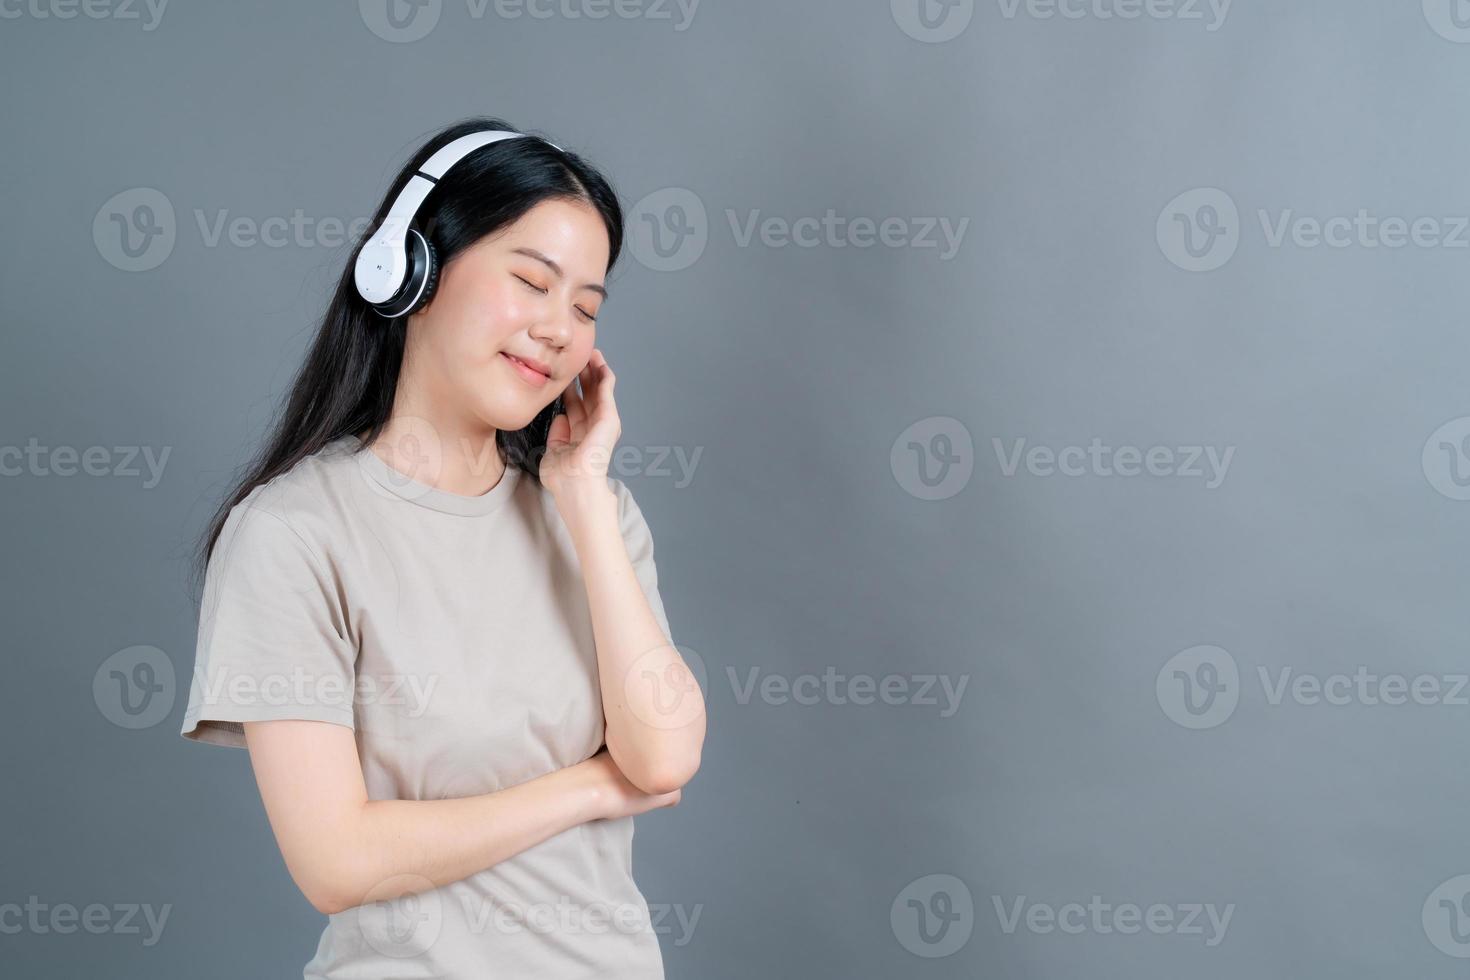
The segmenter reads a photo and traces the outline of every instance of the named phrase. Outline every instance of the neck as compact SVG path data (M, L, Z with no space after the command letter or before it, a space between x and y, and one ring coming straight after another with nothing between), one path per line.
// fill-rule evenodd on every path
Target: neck
M410 388L401 384L395 395L393 408L382 432L369 448L392 468L417 481L446 492L464 496L480 496L494 488L504 475L506 467L496 444L497 430L413 395Z

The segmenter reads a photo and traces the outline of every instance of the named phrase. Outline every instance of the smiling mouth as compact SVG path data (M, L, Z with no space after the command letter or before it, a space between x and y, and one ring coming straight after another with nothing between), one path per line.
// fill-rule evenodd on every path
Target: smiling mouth
M525 362L506 352L500 352L506 358L527 381L538 385L543 384L550 379L548 375L532 367Z

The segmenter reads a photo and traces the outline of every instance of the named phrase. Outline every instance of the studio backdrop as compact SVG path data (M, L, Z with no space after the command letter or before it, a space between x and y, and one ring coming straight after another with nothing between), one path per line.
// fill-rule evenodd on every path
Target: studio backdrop
M609 174L627 210L629 237L596 336L617 374L623 436L613 464L648 519L673 636L700 678L710 714L703 764L678 806L637 818L634 859L671 978L1449 978L1470 959L1470 601L1470 124L1470 8L1458 0L881 0L795 4L714 0L371 0L325 3L0 0L4 165L0 254L0 494L5 648L0 765L0 971L9 977L288 978L310 957L323 921L292 883L268 825L247 755L180 739L199 609L190 560L206 521L265 432L371 210L415 145L455 119L495 115L585 156Z

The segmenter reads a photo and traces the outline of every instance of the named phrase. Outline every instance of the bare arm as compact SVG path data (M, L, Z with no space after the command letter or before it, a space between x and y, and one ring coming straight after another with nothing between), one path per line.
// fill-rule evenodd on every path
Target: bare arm
M608 464L622 428L614 397L616 378L601 351L594 348L585 367L561 395L566 413L553 417L540 467L541 483L552 493L559 512L572 535L586 585L594 635L609 752L627 778L646 793L665 793L684 786L699 769L706 726L704 697L677 648L669 643L644 594L621 533L618 502L607 479Z
M247 746L267 815L291 876L313 907L330 915L372 900L386 900L461 880L496 864L583 822L635 814L678 803L679 792L646 795L626 780L605 750L581 763L490 794L456 799L417 801L368 799L353 731L344 725L302 720L244 722Z
M668 642L638 581L619 527L618 501L603 477L585 481L565 481L555 497L573 538L583 570L595 640L608 750L627 777L644 792L665 793L684 786L699 768L706 728L705 707L702 693L677 648Z

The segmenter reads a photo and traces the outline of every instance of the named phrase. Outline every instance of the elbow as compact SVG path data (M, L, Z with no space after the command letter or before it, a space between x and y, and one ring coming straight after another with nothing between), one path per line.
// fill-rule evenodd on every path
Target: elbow
M318 893L304 893L312 906L321 914L329 916L337 914L352 907L334 896Z
M324 890L318 889L313 893L307 895L308 900L316 910L322 914L331 916L353 908L361 902L350 897L344 891L328 889Z
M328 916L337 914L362 904L362 893L353 887L355 877L348 869L335 862L320 862L315 866L307 868L290 868L292 877L301 893L317 912Z
M340 913L361 904L361 899L352 895L348 889L328 884L317 884L309 887L299 886L303 894L311 905L321 914L330 916Z
M663 795L682 789L693 777L698 770L700 763L699 753L697 751L675 758L665 758L646 766L636 780L632 776L628 777L640 790L650 795Z
M334 915L353 907L356 903L349 898L345 889L335 886L328 881L303 881L297 878L298 887L303 895L316 911L324 915Z

